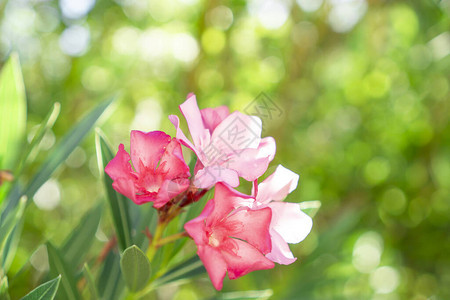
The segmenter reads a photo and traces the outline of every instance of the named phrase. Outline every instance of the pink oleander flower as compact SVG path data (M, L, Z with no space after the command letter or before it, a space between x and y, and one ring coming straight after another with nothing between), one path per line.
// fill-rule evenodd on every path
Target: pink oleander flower
M115 190L127 197L137 204L143 204L152 201L155 208L160 208L173 198L188 188L190 183L188 177L190 176L189 169L185 162L182 154L181 145L177 139L173 138L161 131L156 131L145 133L140 131L132 130L130 137L130 149L131 157L124 149L124 145L120 144L119 149L116 155L108 164L105 168L105 172L110 176L113 181L112 185ZM130 159L134 168L130 165Z
M247 207L237 208L240 203L254 200L250 197L240 193L221 183L217 183L215 187L215 195L206 205L200 216L186 223L184 227L187 232L194 240L198 248L198 254L204 265L214 286L218 290L222 289L223 280L227 272L230 279L235 279L255 270L269 269L274 267L274 263L263 255L271 252L271 244L269 230L270 221L272 216L270 208L264 208L257 210L252 210Z
M230 114L228 108L224 106L199 110L195 95L190 94L185 102L178 107L186 119L193 142L189 141L181 129L179 118L174 115L168 117L177 129L176 136L183 144L195 152L198 158L195 170L195 176L194 185L199 188L209 188L217 182L223 182L233 187L239 186L239 176L251 182L261 176L267 169L269 162L273 160L276 149L275 142L272 137L261 138L262 124L260 118L253 116L248 116L237 111Z
M252 203L247 200L240 202L244 205L257 210L264 208L270 208L272 212L272 217L270 227L270 232L272 244L272 251L265 256L274 262L287 265L292 263L296 260L289 248L288 243L294 244L300 242L305 239L310 232L312 227L312 219L306 214L302 212L298 203L281 202L290 193L296 189L299 179L299 175L279 165L273 173L257 186L254 182L252 193L256 200Z

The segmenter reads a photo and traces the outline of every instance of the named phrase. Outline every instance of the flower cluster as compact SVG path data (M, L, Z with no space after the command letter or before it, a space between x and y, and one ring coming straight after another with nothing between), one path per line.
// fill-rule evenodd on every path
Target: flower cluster
M280 165L276 168L275 172L258 184L258 180L266 171L276 152L275 140L271 137L261 138L262 122L258 117L245 115L238 111L230 113L227 107L198 109L195 95L190 94L185 102L179 107L186 120L192 140L188 139L180 127L180 119L174 115L168 116L176 129L176 137L172 138L163 132L157 131L146 133L138 131L131 131L130 154L125 151L122 144L113 160L106 166L105 171L113 179L113 188L139 205L151 202L165 221L173 219L174 212L179 214L179 208L198 200L208 190L214 187L214 197L207 202L201 214L184 225L186 232L194 241L198 248L198 254L204 265L215 288L221 290L224 277L228 273L229 279L235 279L253 271L274 268L274 263L283 264L292 264L296 259L289 248L288 243L300 243L309 233L312 226L312 219L302 211L298 203L282 202L296 187L300 176ZM191 149L197 158L192 177L184 159L181 145ZM239 186L240 178L254 183L250 196L233 189Z

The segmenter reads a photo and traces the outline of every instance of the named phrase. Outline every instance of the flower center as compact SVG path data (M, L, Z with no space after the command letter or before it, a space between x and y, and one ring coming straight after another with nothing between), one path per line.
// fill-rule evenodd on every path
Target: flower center
M218 247L220 243L219 239L216 237L215 233L212 233L209 237L209 245L211 245L213 247Z

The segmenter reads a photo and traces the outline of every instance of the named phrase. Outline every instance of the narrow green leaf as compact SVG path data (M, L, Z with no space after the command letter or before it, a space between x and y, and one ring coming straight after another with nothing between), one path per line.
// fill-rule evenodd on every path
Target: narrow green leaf
M131 246L131 224L129 212L129 200L122 195L118 193L113 189L112 184L113 182L109 176L105 174L104 167L112 160L114 156L112 151L106 140L100 130L96 129L96 145L99 170L103 180L106 190L108 203L110 207L113 218L113 222L121 251L124 251L127 247Z
M2 276L1 271L0 272L0 300L10 300L10 297L8 291L8 279L6 276Z
M102 213L102 206L101 204L94 207L86 213L80 221L76 228L72 232L72 233L66 240L61 248L61 252L64 254L64 258L67 263L74 269L78 266L90 248L91 245L95 238L96 233L98 228Z
M135 292L140 290L145 287L150 277L151 270L150 263L146 255L135 245L133 245L125 250L122 256L120 263L123 276L128 287L131 291Z
M188 279L195 276L202 274L206 272L202 262L197 255L196 255L191 258L175 267L154 281L152 285L159 286L172 282L182 279Z
M132 230L136 233L132 238L132 243L138 245L144 252L148 246L149 242L148 237L145 232L146 232L147 227L152 233L156 227L158 218L156 209L149 205L146 206L130 205L129 210L132 222Z
M23 300L52 300L55 298L61 279L61 275L58 276L58 277L41 285L32 291L22 298L20 299Z
M98 289L100 296L102 300L107 300L122 299L121 295L124 289L124 283L121 272L120 267L120 256L116 253L111 251L108 255L104 263L99 277L98 284Z
M0 169L13 169L24 140L26 124L26 106L25 91L18 55L14 52L4 66L0 74L0 162Z
M46 182L61 163L63 163L72 152L88 133L109 106L114 102L115 98L112 98L101 103L72 128L69 132L67 132L55 147L41 166L41 167L23 191L16 191L18 187L13 187L14 193L11 193L8 199L8 206L2 214L2 218L9 213L9 211L15 207L21 195L27 195L28 199L30 199L42 185Z
M62 277L61 282L61 287L58 291L58 299L63 299L76 300L81 299L78 291L76 287L76 281L72 271L63 258L59 250L53 246L49 241L47 245L48 256L50 268L50 274L61 274Z
M83 273L84 277L86 281L87 285L90 295L90 300L95 300L99 299L99 297L96 285L95 284L94 278L87 264L84 264Z
M299 203L300 205L301 210L307 214L312 218L314 217L320 208L321 206L321 202L317 200L313 200L315 201L307 201Z
M64 136L53 150L51 154L49 154L48 158L43 164L40 170L33 178L27 187L25 193L28 197L32 197L42 184L46 182L61 163L65 161L72 152L89 132L104 112L116 98L113 98L101 103L77 124L67 133Z
M0 232L0 268L7 272L15 256L18 246L23 226L23 218L22 218L26 203L25 197L22 197L19 206L6 218L4 223L2 223L2 229L5 229L5 231Z
M0 223L0 253L2 252L3 248L3 244L13 230L16 224L18 223L22 216L24 211L26 201L26 197L23 197L21 200L19 205L8 215L6 217L4 221Z
M61 106L59 102L54 103L52 108L49 112L44 120L39 127L31 142L25 149L21 158L19 167L19 171L15 172L16 176L20 175L24 168L26 164L34 159L39 151L39 145L43 138L46 132L52 128L57 119L59 115Z

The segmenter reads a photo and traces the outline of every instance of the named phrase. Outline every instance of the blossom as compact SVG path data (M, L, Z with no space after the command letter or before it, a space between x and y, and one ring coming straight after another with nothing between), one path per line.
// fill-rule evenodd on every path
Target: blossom
M244 195L221 183L216 183L214 198L208 201L200 216L186 223L184 227L186 231L194 240L198 248L198 254L204 265L214 286L219 291L222 287L222 282L227 272L230 279L235 279L255 270L269 269L274 267L274 263L263 255L271 252L271 244L269 230L269 226L272 215L270 208L264 208L257 210L252 210L247 207L239 208L240 203L253 200L250 196Z
M161 131L155 131L146 133L134 130L130 136L130 154L125 151L123 143L119 145L119 149L116 155L108 164L105 168L105 172L110 176L113 181L112 185L115 190L127 197L137 204L143 204L152 201L155 208L160 208L173 198L188 188L190 183L188 177L190 176L189 169L185 162L182 154L181 145L177 139L173 138ZM134 168L130 165L130 159Z
M257 186L254 182L252 195L256 198L253 203L247 200L240 202L252 209L260 210L262 208L270 208L272 212L272 217L270 225L270 232L272 243L272 251L265 256L275 262L281 264L291 264L296 260L289 248L288 243L298 243L305 239L311 230L312 226L312 219L306 214L302 212L298 203L281 202L290 193L296 189L299 179L299 175L289 170L280 164L273 173Z
M276 149L275 142L272 137L261 138L262 124L260 118L253 116L248 116L237 111L230 114L228 108L224 106L199 110L195 95L190 94L185 102L178 107L186 119L193 142L188 139L180 128L180 122L178 117L173 114L169 118L176 128L176 136L183 144L195 152L198 158L195 170L195 179L194 184L199 188L209 188L217 182L223 182L235 187L239 185L239 176L251 182L261 176L267 169L269 162L273 160Z

